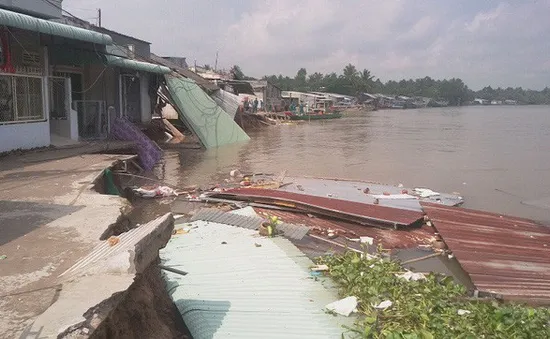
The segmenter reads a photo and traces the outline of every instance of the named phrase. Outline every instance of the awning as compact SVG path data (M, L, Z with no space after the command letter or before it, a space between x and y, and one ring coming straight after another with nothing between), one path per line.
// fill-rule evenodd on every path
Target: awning
M108 35L81 28L41 19L27 15L2 9L0 12L0 25L3 25L36 32L57 36L104 45L109 45L113 43L112 38Z
M140 71L152 73L162 74L166 74L171 73L170 69L166 67L146 62L139 61L120 57L111 55L107 55L106 57L108 65L118 67L130 69Z

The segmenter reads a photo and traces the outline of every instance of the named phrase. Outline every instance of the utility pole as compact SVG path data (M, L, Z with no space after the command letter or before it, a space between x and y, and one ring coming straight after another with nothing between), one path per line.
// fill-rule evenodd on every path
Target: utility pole
M102 27L102 13L101 8L98 8L98 27Z
M217 51L216 54L215 64L214 71L217 72L218 57L219 51Z

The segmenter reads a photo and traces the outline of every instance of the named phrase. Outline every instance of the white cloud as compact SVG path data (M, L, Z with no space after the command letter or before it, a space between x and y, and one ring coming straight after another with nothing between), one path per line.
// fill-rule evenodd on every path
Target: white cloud
M227 67L238 63L246 73L255 76L277 73L292 75L301 67L306 67L309 72L340 72L346 64L353 63L360 69L367 68L383 80L429 76L436 78L459 77L472 87L477 88L487 85L500 86L519 86L539 88L550 85L550 76L548 67L550 20L550 0L501 1L451 0L339 0L239 0L225 1L191 0L175 1L161 0L154 2L147 0L96 0L92 4L85 0L65 0L63 5L81 15L77 8L102 7L104 15L104 23L107 27L153 42L152 50L161 54L186 56L201 63L213 64L216 52L220 51L220 65Z

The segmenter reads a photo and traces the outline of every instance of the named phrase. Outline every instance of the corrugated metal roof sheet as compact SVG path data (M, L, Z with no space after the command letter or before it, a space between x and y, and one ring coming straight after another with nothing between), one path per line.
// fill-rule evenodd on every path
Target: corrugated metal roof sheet
M306 214L296 213L285 211L263 209L255 207L254 209L259 213L278 216L283 222L300 225L304 225L312 229L315 235L315 230L339 230L339 233L348 238L357 238L363 236L373 237L375 241L375 245L382 244L385 249L407 249L429 244L434 236L433 228L425 226L418 228L411 228L398 230L388 229L383 229L372 227L366 227L353 223L316 217L314 218L310 217Z
M228 114L221 109L196 83L189 79L173 75L165 75L167 86L174 105L180 115L180 119L182 119L200 140L204 147L211 148L242 141L246 141L250 139L247 135Z
M207 90L212 91L218 90L220 88L216 84L205 79L190 70L181 67L168 60L165 59L155 54L151 53L150 58L153 62L170 68L179 74L192 80L200 86Z
M0 25L3 25L36 32L68 38L76 40L94 43L104 45L109 45L113 43L112 38L108 35L81 28L46 20L23 14L2 9L0 9Z
M257 217L252 217L240 215L232 213L228 213L221 211L218 209L202 209L191 218L191 221L204 220L202 221L214 222L239 227L254 230L258 230L264 219ZM309 231L308 227L301 225L297 225L286 223L284 223L277 226L277 230L282 232L285 237L301 240Z
M296 193L266 189L246 188L240 189L231 189L217 195L227 197L234 197L262 202L266 201L271 202L277 202L286 206L290 206L295 207L301 210L311 211L330 216L349 219L371 225L386 226L409 226L423 218L423 213L415 211L409 210L386 207L378 205L357 202Z
M454 254L465 271L469 274L472 281L478 290L500 294L505 298L550 303L550 228L538 224L531 220L460 208L451 208L435 204L422 203L423 208L449 248Z
M412 210L422 212L420 201L439 203L446 205L453 206L463 203L463 199L459 195L442 193L429 197L423 198L415 195L413 188L406 188L364 181L321 178L295 177L286 177L285 182L292 183L277 190L325 197L330 193L334 198L364 203L372 204L377 197L379 198L379 205L388 207ZM409 199L392 199L392 196L400 195L405 190L411 195ZM365 188L369 188L369 194L364 193ZM384 196L385 192L390 193L390 196Z
M308 268L312 263L286 239L260 237L256 231L215 223L196 221L192 224L197 227L187 234L174 236L160 254L164 265L188 272L186 277L165 271L164 276L169 292L192 335L195 339L210 338L316 338L340 338L344 330L339 322L349 322L349 319L327 315L323 309L325 305L338 299L336 291L328 279L317 281L311 278Z
M237 112L239 108L241 102L239 96L233 94L227 91L220 89L211 94L211 96L216 103L221 107L229 114L232 119L234 119Z

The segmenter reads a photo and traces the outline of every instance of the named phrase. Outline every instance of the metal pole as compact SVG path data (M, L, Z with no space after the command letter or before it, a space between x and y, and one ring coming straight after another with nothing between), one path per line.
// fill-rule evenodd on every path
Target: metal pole
M98 8L98 26L101 27L102 27L102 13L101 8Z

